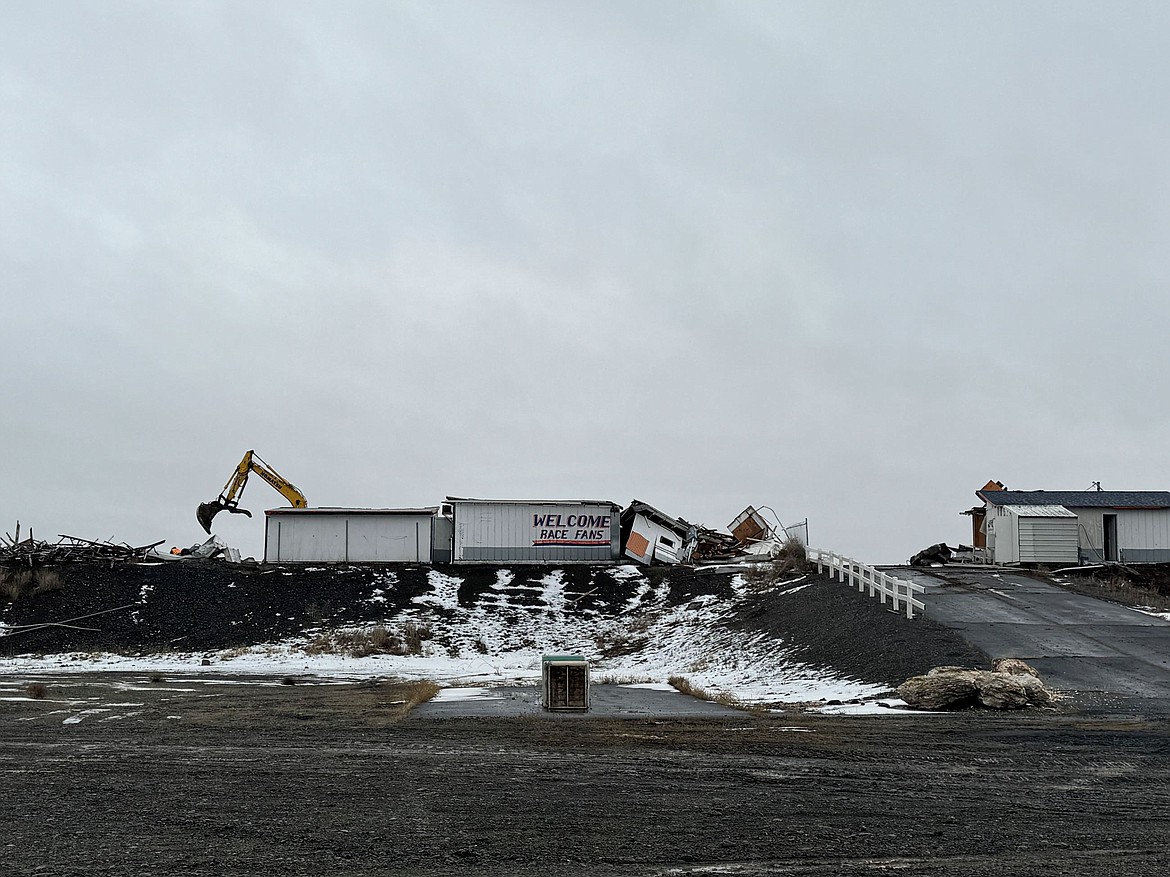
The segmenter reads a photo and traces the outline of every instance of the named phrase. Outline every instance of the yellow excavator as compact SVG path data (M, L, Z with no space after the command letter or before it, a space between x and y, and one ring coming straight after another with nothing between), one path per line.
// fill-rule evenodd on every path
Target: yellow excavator
M234 471L218 498L210 502L202 503L197 507L196 516L199 523L210 535L212 519L220 512L225 510L235 514L242 514L251 517L251 511L237 507L250 473L254 472L279 492L296 508L306 508L308 504L303 494L292 484L277 473L252 450L248 450Z

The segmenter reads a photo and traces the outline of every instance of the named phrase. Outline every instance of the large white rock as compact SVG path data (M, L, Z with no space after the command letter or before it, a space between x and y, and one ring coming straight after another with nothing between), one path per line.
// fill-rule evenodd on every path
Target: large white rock
M1002 659L996 663L997 670L989 671L957 667L935 667L926 674L908 679L898 689L898 695L910 708L928 710L948 710L980 705L993 709L1014 710L1052 703L1053 696L1044 686L1035 670L1017 659Z

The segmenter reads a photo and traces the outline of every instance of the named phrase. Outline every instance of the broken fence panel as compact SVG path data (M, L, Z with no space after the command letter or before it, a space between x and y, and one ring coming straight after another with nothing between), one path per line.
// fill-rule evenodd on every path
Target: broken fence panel
M835 574L841 582L854 586L861 592L868 590L870 596L878 596L884 605L889 597L896 612L904 608L908 618L913 618L916 610L923 614L926 608L924 602L914 595L926 592L924 586L901 579L873 567L833 552L807 548L806 555L809 561L817 562L818 573L828 569L831 577Z

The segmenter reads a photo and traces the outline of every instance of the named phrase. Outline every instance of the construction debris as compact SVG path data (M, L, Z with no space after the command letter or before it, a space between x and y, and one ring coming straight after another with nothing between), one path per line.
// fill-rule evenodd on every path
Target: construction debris
M145 546L134 547L128 544L91 540L73 536L61 535L56 543L37 540L30 533L26 539L20 540L20 527L18 522L15 536L5 533L0 538L0 565L33 568L39 566L68 563L93 562L142 561L155 554L155 550L165 539Z
M718 564L764 561L782 556L789 541L804 545L807 540L807 519L794 527L785 527L777 520L773 525L753 506L748 506L729 526L730 533L721 532L668 515L644 502L633 500L621 514L622 556L646 564L687 564L707 568Z
M922 550L909 559L909 565L915 567L927 567L937 565L944 565L951 562L954 550L944 543L939 543Z
M748 546L754 543L771 538L772 534L772 527L753 506L749 506L727 527L731 533L742 546Z

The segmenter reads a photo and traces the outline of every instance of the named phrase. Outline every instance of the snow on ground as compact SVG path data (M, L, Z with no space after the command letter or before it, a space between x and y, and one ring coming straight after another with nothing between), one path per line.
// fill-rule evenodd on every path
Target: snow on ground
M903 700L896 698L884 698L879 700L854 703L831 704L815 708L816 712L828 715L884 715L913 716L946 715L944 711L933 711L909 709Z
M1133 608L1142 613L1168 621L1170 621L1170 612L1162 611L1157 610L1151 607L1143 607L1139 606Z
M749 703L802 702L867 698L887 690L885 686L861 682L794 660L783 642L765 634L735 630L722 623L735 615L749 588L741 575L733 580L730 599L703 594L682 605L668 604L669 584L654 585L634 566L618 566L609 573L634 588L634 595L617 610L576 609L573 604L581 595L567 592L563 575L555 571L532 583L502 569L491 589L470 605L459 605L460 578L432 570L427 573L431 592L415 597L409 607L381 621L390 633L402 635L412 625L435 635L423 641L422 654L398 656L383 653L356 658L343 653L308 654L305 648L326 630L279 642L211 653L174 653L137 656L70 654L0 658L0 674L67 673L101 671L226 674L230 676L314 675L343 681L377 676L433 680L445 685L495 685L539 680L544 653L578 653L590 660L593 680L662 685L672 676L685 676L692 686ZM393 581L376 581L369 600L376 604Z

